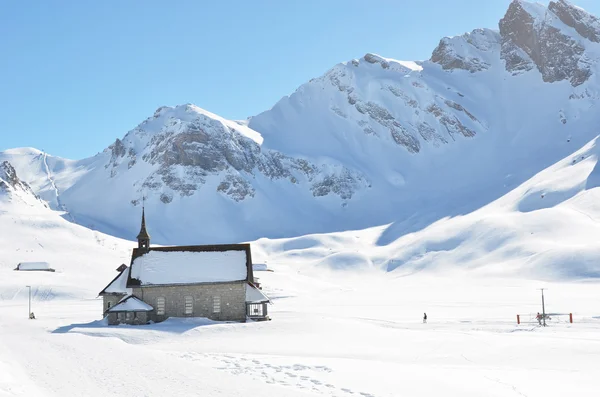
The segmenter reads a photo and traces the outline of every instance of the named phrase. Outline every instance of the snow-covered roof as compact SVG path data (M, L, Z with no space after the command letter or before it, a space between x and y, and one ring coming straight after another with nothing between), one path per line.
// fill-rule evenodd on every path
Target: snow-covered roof
M131 266L130 279L138 280L140 285L160 285L242 281L248 279L249 248L241 247L234 249L213 250L205 249L201 246L194 247L171 247L168 251L160 248L153 249L149 252L135 258Z
M50 267L49 263L45 262L20 262L15 270L52 270Z
M127 282L129 275L129 268L127 267L121 271L119 275L108 284L100 294L131 294L131 289L127 287Z
M118 304L108 309L108 312L127 312L146 311L150 311L154 310L154 308L136 297L132 295L130 295L120 300Z
M270 302L270 299L260 290L253 286L247 283L246 288L246 302Z

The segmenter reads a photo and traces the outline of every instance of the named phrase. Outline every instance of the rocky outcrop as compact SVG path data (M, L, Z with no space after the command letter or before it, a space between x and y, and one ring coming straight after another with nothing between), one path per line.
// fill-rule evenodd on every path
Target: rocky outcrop
M13 166L7 161L3 161L0 165L0 196L4 195L9 197L10 200L15 194L22 199L29 198L28 202L42 203L38 196L34 192L30 186L25 182L19 179Z
M483 56L479 57L474 55L478 53L483 53L492 50L499 45L499 38L497 33L487 29L477 29L470 33L467 33L461 36L451 38L447 37L442 39L437 47L433 51L430 61L441 65L443 69L451 71L456 69L468 71L474 73L489 69L490 65Z
M557 1L550 1L548 8L553 13L565 24L573 28L583 37L593 42L600 43L600 19L588 13L584 10L571 4L567 1L563 0Z
M30 193L33 195L35 195L33 191L29 185L25 182L21 181L18 177L16 172L13 166L7 161L3 161L0 165L0 190L7 191L11 189L19 190Z
M105 167L111 169L111 177L116 177L139 163L132 143L147 140L141 155L143 163L151 165L153 170L139 186L144 192L156 191L162 204L172 203L175 195L190 196L205 186L209 178L217 176L220 180L215 190L237 202L253 198L256 194L252 183L258 175L274 180L284 180L291 184L306 183L308 189L321 195L334 194L345 200L353 196L354 188L367 184L365 179L357 173L342 167L332 172L305 159L291 157L272 150L263 150L257 142L241 133L233 123L227 123L216 116L212 117L193 105L185 105L175 108L163 107L157 110L152 118L143 123L121 140L117 139L107 150L110 158Z
M243 200L248 197L254 197L255 193L255 189L251 185L249 182L239 176L231 175L227 175L223 181L217 186L217 191L225 194L235 201L238 202Z
M537 7L536 12L525 8L524 4L518 0L514 0L510 5L506 14L499 24L502 45L501 56L505 61L506 69L514 74L531 70L534 66L541 72L544 82L553 82L565 80L569 80L573 86L579 86L591 76L590 66L585 55L585 49L580 43L564 33L552 24L554 16L547 14L547 10L540 8L544 6L528 4L529 8Z
M369 116L371 120L383 126L388 129L391 136L395 143L405 148L409 153L418 153L420 150L420 143L418 139L407 131L390 113L387 109L373 102L363 102L355 98L354 103L355 107L358 112Z
M460 134L465 137L472 137L476 135L475 131L465 126L456 116L449 114L441 108L436 104L432 104L426 108L428 112L438 119L439 123L444 126L449 135L453 140L456 134Z

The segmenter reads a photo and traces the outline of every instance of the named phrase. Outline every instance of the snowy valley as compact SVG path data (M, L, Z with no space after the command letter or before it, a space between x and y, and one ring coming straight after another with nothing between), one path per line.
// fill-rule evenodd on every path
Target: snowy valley
M157 396L168 395L389 397L394 396L596 396L597 357L600 353L600 111L600 20L565 0L551 1L548 6L515 0L499 22L499 30L478 29L460 36L443 38L426 61L399 61L371 54L339 64L303 85L268 110L242 121L228 120L191 104L162 108L97 155L83 160L62 159L29 147L0 152L0 372L0 396ZM108 326L101 320L98 293L114 276L120 263L129 264L143 202L152 244L171 245L251 242L256 274L273 302L270 322L227 324L198 319L174 319L147 326ZM540 310L539 289L548 287L546 304L553 318L547 328L539 328L534 316ZM15 272L17 262L48 261L57 272ZM27 319L28 289L31 285L35 321ZM420 322L424 311L429 315L428 325Z

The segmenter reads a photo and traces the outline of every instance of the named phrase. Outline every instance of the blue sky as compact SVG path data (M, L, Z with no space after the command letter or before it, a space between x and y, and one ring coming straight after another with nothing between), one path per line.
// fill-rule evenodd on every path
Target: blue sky
M0 150L30 145L62 157L83 158L97 153L149 116L160 106L192 103L227 118L242 119L268 109L283 96L292 93L300 84L320 75L337 63L373 52L392 58L407 60L427 59L442 36L455 35L480 27L496 28L511 0L398 0L210 1L54 1L0 2ZM575 0L577 4L600 16L600 2L596 0Z

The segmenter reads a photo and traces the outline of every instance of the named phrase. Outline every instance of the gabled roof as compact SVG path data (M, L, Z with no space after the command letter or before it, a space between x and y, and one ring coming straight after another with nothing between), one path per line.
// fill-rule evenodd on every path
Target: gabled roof
M120 300L118 304L108 309L107 312L130 312L149 311L153 311L154 309L153 307L142 301L133 295L129 295Z
M260 290L248 282L246 285L246 302L254 303L258 303L267 302L271 303L270 299Z
M250 244L228 244L222 245L176 246L168 247L151 247L147 253L137 248L133 249L129 277L126 287L139 286L180 285L242 281L252 281L253 277Z
M106 295L115 294L119 295L124 294L131 294L131 289L127 288L127 282L129 275L129 267L125 267L99 294L99 296Z

